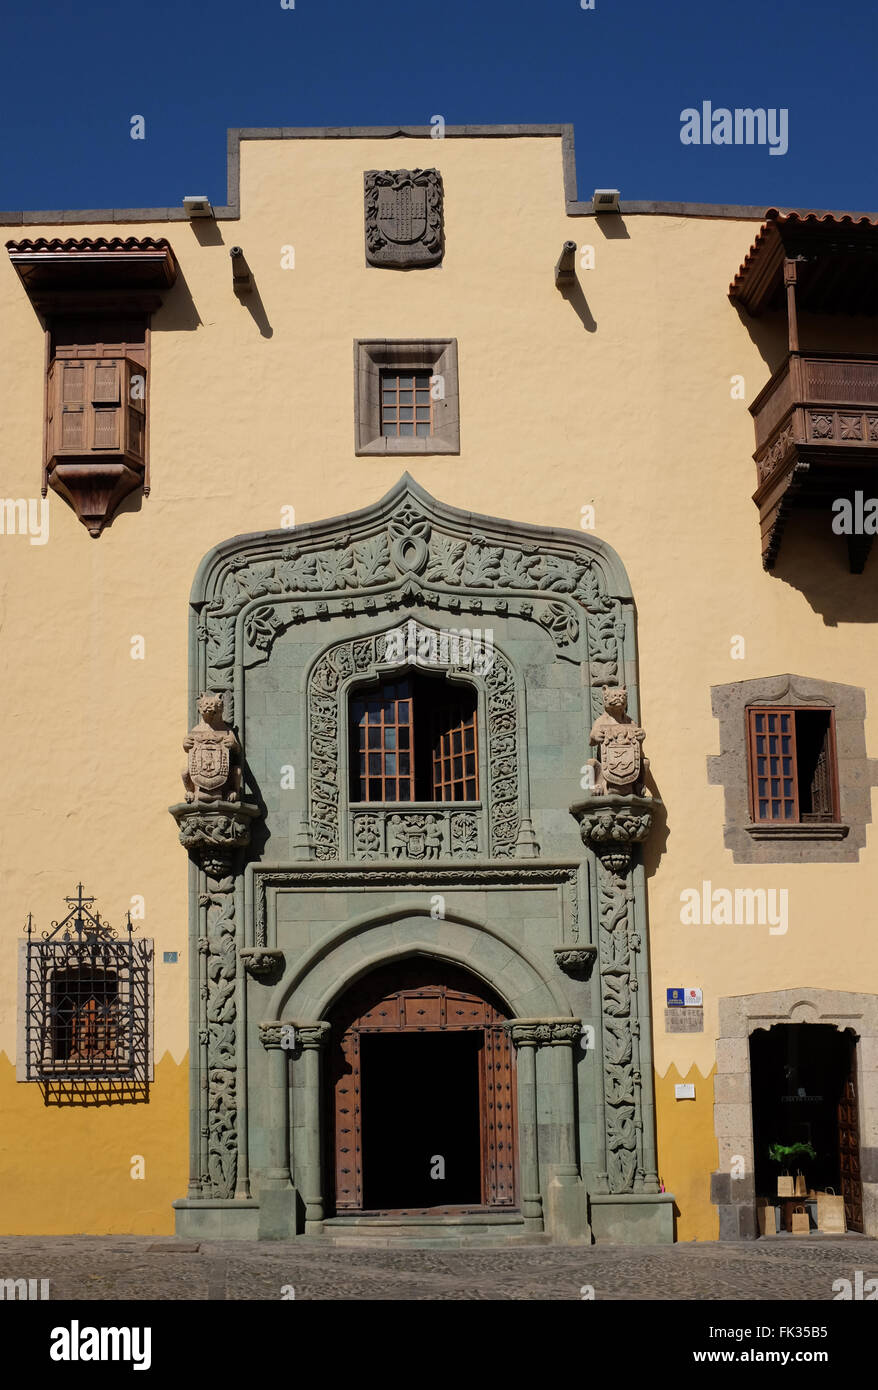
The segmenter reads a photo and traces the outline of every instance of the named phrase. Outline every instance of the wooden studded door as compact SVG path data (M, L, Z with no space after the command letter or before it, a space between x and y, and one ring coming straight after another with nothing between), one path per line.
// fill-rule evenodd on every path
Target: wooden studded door
M838 1105L839 1158L841 1187L844 1200L845 1217L848 1230L863 1232L863 1199L860 1164L857 1087L856 1082L856 1042L850 1037L849 1066Z
M330 1063L329 1152L333 1157L334 1206L338 1214L387 1211L426 1212L515 1208L516 1202L516 1120L514 1050L503 1022L508 1016L501 1002L467 971L432 960L414 958L368 974L349 991L331 1013ZM450 1172L439 1171L447 1159Z

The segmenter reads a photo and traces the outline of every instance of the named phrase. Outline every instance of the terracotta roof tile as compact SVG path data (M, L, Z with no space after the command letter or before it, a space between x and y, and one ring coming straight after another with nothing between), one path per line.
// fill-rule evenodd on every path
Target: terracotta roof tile
M26 238L19 241L6 241L6 249L12 253L67 252L115 252L126 253L157 250L170 250L170 245L166 238L154 238L149 236L141 238L130 236L126 238L119 237L77 238Z
M804 211L792 209L785 212L775 208L768 208L765 215L766 220L756 237L729 288L729 295L734 297L739 290L745 276L767 243L777 237L779 228L798 225L824 226L835 228L858 226L878 227L878 216L873 218L866 214L859 215L849 213Z

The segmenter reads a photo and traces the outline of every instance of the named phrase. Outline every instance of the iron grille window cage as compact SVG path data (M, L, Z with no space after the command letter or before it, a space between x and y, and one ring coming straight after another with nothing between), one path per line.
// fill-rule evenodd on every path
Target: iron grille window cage
M41 1082L48 1103L108 1103L148 1099L149 1080L150 969L153 953L151 940L136 939L129 912L121 934L101 920L100 913L89 911L96 899L84 897L79 883L76 897L65 898L71 910L49 930L36 937L31 914L27 921L25 1047L27 1080Z

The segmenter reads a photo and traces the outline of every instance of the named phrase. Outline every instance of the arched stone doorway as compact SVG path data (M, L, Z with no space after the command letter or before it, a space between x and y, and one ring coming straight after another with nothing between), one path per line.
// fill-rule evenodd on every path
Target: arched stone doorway
M338 1216L395 1213L417 1215L513 1210L516 1205L516 1086L513 1045L505 1022L511 1014L500 998L467 970L434 957L416 956L383 965L360 978L337 1002L328 1015L327 1100L330 1207Z

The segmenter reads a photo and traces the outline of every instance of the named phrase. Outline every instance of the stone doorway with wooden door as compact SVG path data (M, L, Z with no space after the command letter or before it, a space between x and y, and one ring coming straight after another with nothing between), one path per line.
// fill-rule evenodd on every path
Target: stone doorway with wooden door
M777 1177L782 1167L802 1172L808 1193L829 1189L843 1195L847 1230L860 1232L864 1230L856 1072L857 1038L850 1029L843 1030L829 1024L789 1023L755 1031L750 1038L750 1050L756 1192L758 1198L772 1198L777 1192ZM769 1152L778 1145L798 1150L783 1166L772 1160Z
M330 1013L327 1120L332 1190L329 1205L337 1217L399 1216L448 1218L516 1212L516 1088L514 1048L504 1022L510 1015L501 1001L475 975L434 958L412 957L376 970L357 981Z

